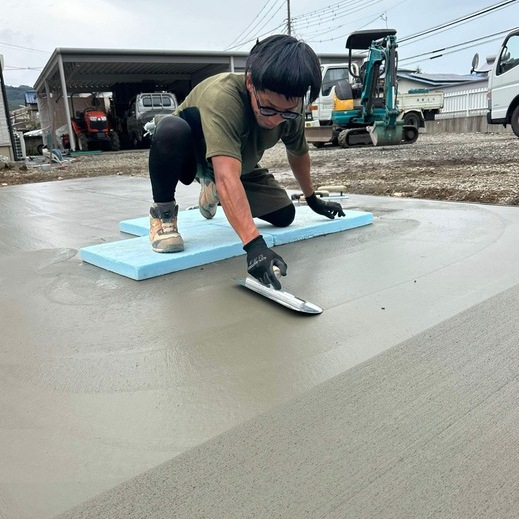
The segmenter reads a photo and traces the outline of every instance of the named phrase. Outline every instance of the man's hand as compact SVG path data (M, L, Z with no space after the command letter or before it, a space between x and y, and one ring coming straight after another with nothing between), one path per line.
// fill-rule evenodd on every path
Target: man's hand
M311 193L313 194L305 198L309 207L315 212L331 219L335 219L335 216L344 217L345 215L341 205L337 202L325 201L317 197L315 193Z
M243 247L247 254L247 269L248 273L257 279L266 286L270 285L277 290L281 290L281 285L274 272L273 267L278 266L281 276L286 276L287 270L287 265L281 257L268 248L262 236L260 235L248 243Z

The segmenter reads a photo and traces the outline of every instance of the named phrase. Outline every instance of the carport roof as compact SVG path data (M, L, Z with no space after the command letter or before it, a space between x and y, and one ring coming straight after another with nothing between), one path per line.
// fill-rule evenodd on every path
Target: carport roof
M47 82L51 91L61 91L60 67L62 62L68 93L100 91L109 91L115 84L136 83L153 80L159 87L169 85L179 80L190 80L199 75L205 77L220 72L230 71L232 67L243 70L248 53L243 53L149 50L82 49L76 48L56 48L35 84L35 89L39 92L45 91L45 82Z

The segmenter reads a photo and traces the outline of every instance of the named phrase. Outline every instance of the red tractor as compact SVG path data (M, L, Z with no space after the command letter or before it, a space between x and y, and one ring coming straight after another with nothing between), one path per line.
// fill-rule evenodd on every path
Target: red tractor
M76 116L71 121L73 130L76 138L78 149L82 151L95 150L116 151L120 151L120 143L118 134L111 129L106 113L93 108L88 108L81 112L76 112ZM70 140L68 134L63 136L63 144L65 148L70 148Z

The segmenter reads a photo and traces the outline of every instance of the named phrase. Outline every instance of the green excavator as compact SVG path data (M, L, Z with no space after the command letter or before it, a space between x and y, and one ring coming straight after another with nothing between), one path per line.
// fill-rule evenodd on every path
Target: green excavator
M354 32L347 38L346 47L349 51L348 61L350 74L355 78L356 82L352 84L344 80L335 87L336 102L332 114L333 127L338 133L338 143L343 147L371 144L377 146L415 142L418 137L418 128L414 126L405 126L397 106L397 69L398 59L397 54L396 29L383 29L381 30L367 30ZM352 50L368 50L368 56L357 75L352 66Z

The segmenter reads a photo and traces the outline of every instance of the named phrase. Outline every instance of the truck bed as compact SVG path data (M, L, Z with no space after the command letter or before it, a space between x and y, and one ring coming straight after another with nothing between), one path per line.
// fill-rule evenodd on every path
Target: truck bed
M444 95L442 92L434 93L408 94L399 94L397 97L397 105L400 110L409 111L414 109L423 111L430 110L440 110L444 104Z

